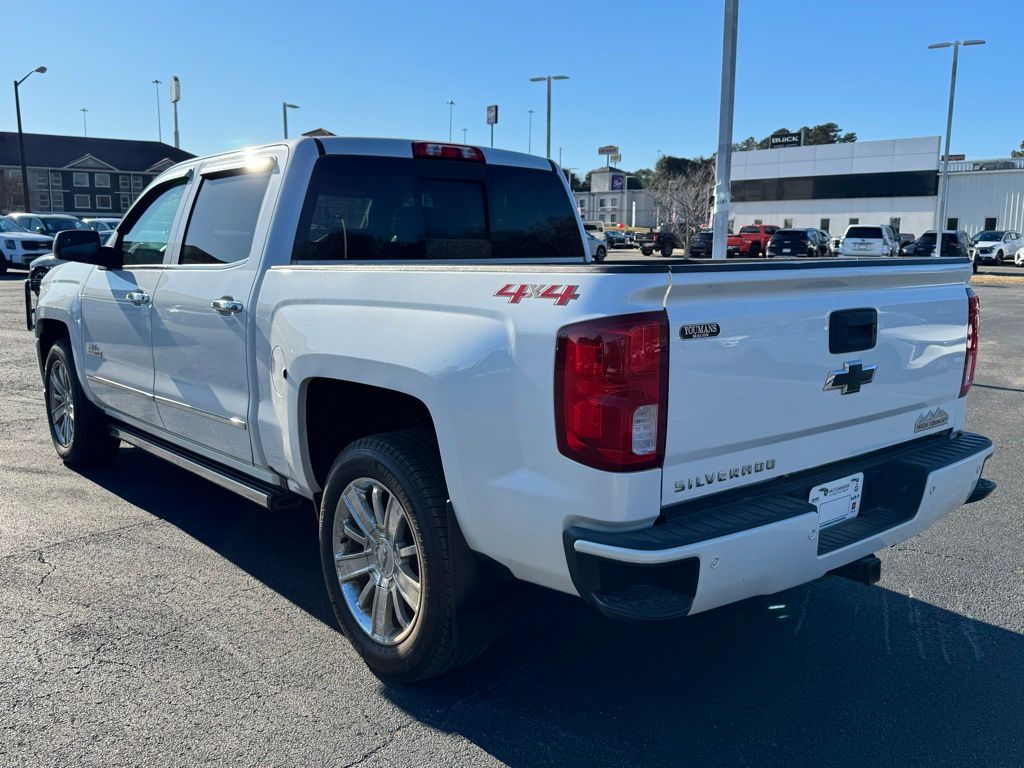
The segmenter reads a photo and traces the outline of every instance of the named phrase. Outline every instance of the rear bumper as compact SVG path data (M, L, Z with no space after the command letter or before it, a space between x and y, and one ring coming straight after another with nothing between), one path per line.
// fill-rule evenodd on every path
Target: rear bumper
M704 611L758 595L770 594L820 578L829 572L916 535L959 506L987 495L993 486L980 483L983 465L992 452L991 440L963 432L957 436L938 435L806 472L667 508L656 525L638 531L601 531L575 526L565 530L563 539L570 573L579 595L610 617L647 620L668 619ZM863 471L865 489L859 516L819 532L817 511L807 500L813 486Z

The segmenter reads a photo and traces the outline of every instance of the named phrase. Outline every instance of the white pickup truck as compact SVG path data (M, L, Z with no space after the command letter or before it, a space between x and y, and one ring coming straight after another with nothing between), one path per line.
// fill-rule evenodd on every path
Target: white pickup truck
M518 580L578 595L609 617L648 620L677 618L836 574L877 581L877 550L907 539L994 486L981 478L991 441L964 431L965 397L973 379L979 331L979 302L967 285L971 264L965 259L813 259L592 263L565 179L549 161L531 155L430 142L328 138L300 140L188 161L163 173L139 199L103 247L95 231L60 232L54 248L64 263L45 275L33 320L53 444L69 466L107 461L122 441L169 460L270 509L291 510L312 499L319 515L321 564L338 623L375 672L388 681L430 678L466 660L486 644L493 608Z

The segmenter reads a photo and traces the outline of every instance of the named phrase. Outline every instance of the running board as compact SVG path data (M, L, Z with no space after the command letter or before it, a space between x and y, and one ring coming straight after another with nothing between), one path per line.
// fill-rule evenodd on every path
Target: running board
M268 510L275 511L297 507L308 502L304 498L282 487L277 487L248 476L181 448L159 438L140 432L121 424L115 424L110 427L110 433L121 440L184 469L263 507Z

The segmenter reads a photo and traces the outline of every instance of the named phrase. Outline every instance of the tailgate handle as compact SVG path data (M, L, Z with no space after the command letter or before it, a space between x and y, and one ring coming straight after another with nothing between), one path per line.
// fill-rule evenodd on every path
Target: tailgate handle
M877 337L877 311L872 308L862 308L837 311L832 313L829 318L829 352L835 354L841 354L871 349L875 346Z

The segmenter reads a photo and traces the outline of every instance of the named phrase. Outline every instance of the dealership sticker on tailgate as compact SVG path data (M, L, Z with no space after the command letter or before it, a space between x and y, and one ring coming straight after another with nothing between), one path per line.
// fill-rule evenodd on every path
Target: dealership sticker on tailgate
M862 472L824 484L820 484L813 487L809 496L809 502L815 506L819 515L819 528L822 529L842 522L857 516L859 510L864 478Z

